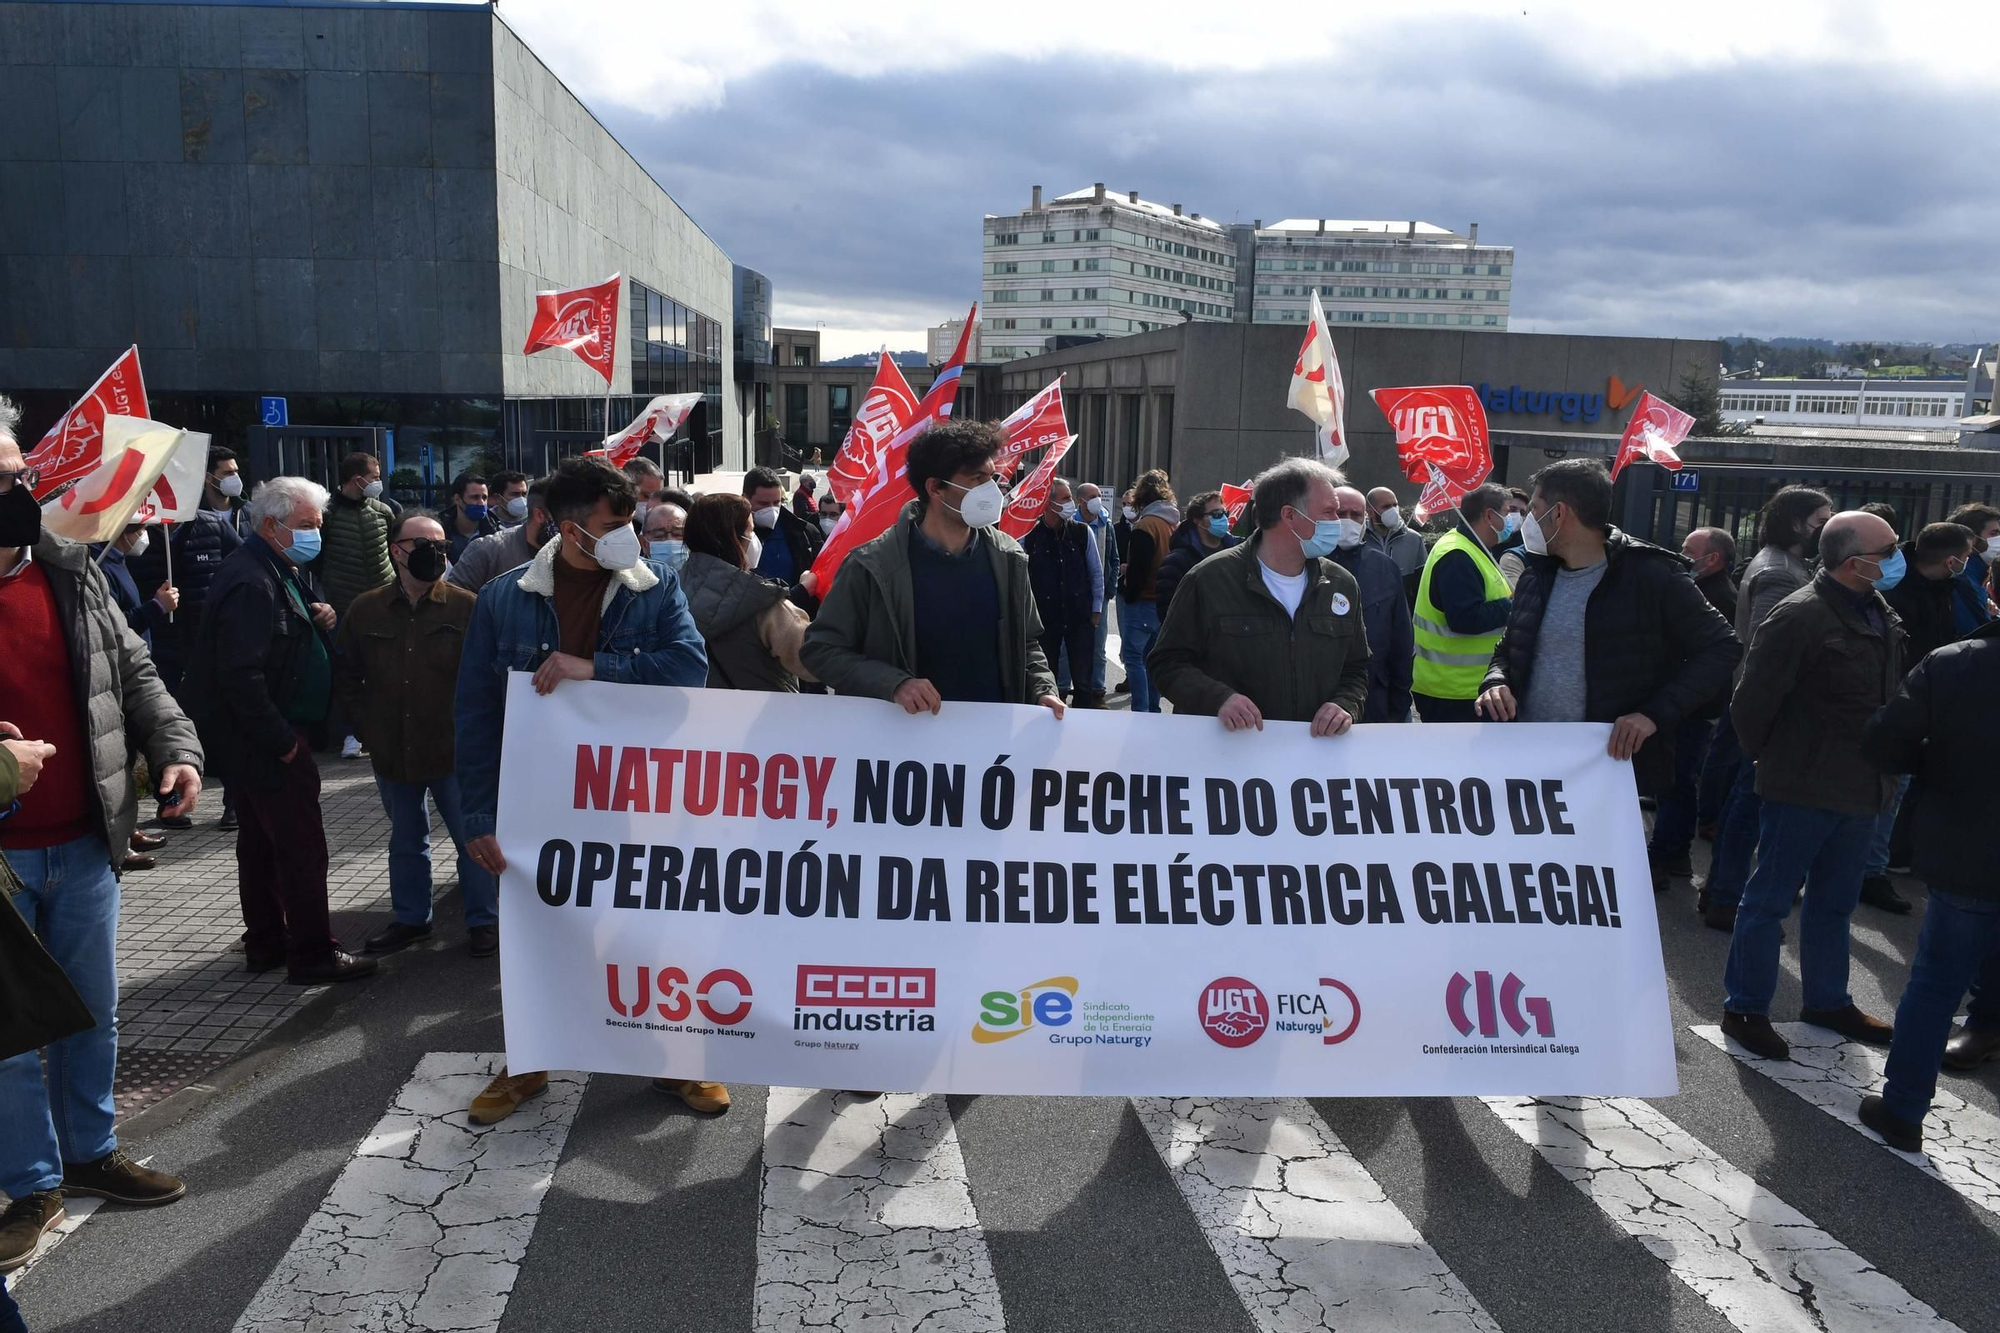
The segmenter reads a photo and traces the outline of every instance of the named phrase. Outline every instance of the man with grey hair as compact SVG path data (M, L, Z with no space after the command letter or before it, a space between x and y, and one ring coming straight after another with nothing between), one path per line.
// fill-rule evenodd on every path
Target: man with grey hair
M1309 722L1312 736L1341 736L1363 714L1368 691L1369 647L1364 628L1363 596L1354 576L1331 558L1341 538L1336 489L1346 483L1339 471L1312 458L1289 458L1262 473L1253 484L1252 504L1257 530L1249 540L1200 562L1183 577L1147 661L1148 672L1177 712L1217 716L1227 730L1261 729L1265 720Z
M351 980L373 973L376 963L344 953L331 931L327 901L328 852L319 804L320 780L308 733L327 718L332 699L334 609L318 600L298 571L318 556L326 489L301 477L276 477L258 486L245 512L252 535L224 561L212 584L187 678L188 707L213 746L212 764L230 783L240 815L237 854L247 968L256 973L287 965L289 981L301 984Z
M1757 1056L1787 1060L1789 1047L1767 1017L1778 981L1782 929L1801 881L1806 885L1800 937L1801 1021L1867 1044L1889 1045L1892 1026L1859 1010L1848 993L1849 928L1877 818L1895 789L1894 779L1873 766L1862 747L1863 727L1898 691L1906 636L1899 618L1878 591L1897 580L1903 560L1893 528L1874 514L1847 511L1829 519L1819 535L1821 570L1810 584L1783 598L1758 627L1729 709L1744 753L1755 765L1755 790L1762 803L1756 863L1738 907L1725 977L1723 1031Z

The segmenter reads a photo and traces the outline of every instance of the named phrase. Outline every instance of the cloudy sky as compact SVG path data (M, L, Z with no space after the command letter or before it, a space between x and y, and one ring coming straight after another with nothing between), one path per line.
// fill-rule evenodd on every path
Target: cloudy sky
M1004 1L1000 4L796 3L659 4L656 0L504 0L501 12L733 257L771 276L783 325L826 325L826 354L922 346L923 327L961 314L979 292L980 216L1023 208L1035 183L1054 195L1099 181L1229 222L1301 216L1423 218L1517 247L1511 327L1536 331L1703 336L1738 334L1992 342L2000 333L2000 95L1991 79L2000 42L2000 5L1714 3L1398 3L1392 13L1346 14L1360 6Z

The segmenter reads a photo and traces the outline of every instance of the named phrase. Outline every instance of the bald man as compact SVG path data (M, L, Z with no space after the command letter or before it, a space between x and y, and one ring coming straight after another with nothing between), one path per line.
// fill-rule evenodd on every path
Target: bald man
M1783 599L1759 626L1729 710L1745 755L1756 763L1756 791L1762 802L1757 863L1738 909L1727 968L1723 1031L1761 1058L1788 1060L1788 1044L1772 1027L1768 1012L1777 986L1782 929L1800 882L1806 886L1800 936L1803 1021L1870 1045L1888 1046L1892 1026L1859 1010L1848 993L1849 929L1876 820L1893 793L1893 779L1871 764L1862 751L1863 725L1892 698L1901 679L1905 636L1900 620L1881 594L1904 574L1904 558L1891 525L1871 514L1856 511L1834 515L1820 532L1821 570L1811 583Z

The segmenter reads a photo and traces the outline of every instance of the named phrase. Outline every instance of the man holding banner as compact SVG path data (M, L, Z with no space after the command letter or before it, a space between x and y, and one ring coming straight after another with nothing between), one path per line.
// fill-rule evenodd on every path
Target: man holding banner
M1005 437L996 423L952 420L919 434L907 447L907 482L917 497L888 531L849 554L805 640L803 661L834 693L887 700L912 713L938 713L944 701L1040 704L1061 716L1064 708L1040 641L1044 632L1032 592L1028 560L1018 544L996 527L1006 505L994 464Z
M599 457L566 460L547 482L546 503L559 537L542 545L531 563L492 579L480 593L459 663L455 750L466 855L480 868L496 876L507 867L496 833L507 680L511 672L532 673L537 695L548 695L565 681L594 679L644 685L703 686L709 673L706 652L677 580L663 566L641 558L639 536L632 523L638 496L630 478ZM469 1114L477 1123L495 1123L547 1088L547 1071L513 1073L503 1070L474 1100ZM730 1103L720 1083L659 1080L695 1110L721 1111Z
M1251 503L1258 530L1249 540L1200 562L1182 579L1147 665L1176 712L1217 716L1227 730L1262 729L1265 720L1310 722L1313 737L1336 736L1348 731L1367 705L1369 652L1360 589L1353 576L1331 559L1341 534L1335 494L1345 480L1337 470L1317 460L1292 457L1257 477Z
M1610 756L1633 761L1641 795L1660 793L1672 786L1674 729L1726 691L1741 650L1728 623L1693 584L1683 557L1628 536L1608 523L1613 487L1601 463L1579 458L1552 464L1536 474L1523 531L1526 566L1503 638L1494 653L1476 709L1486 720L1542 722L1611 722Z

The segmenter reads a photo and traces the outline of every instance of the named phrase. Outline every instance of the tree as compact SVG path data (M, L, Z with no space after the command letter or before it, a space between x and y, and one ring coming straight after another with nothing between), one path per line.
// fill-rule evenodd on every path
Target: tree
M1681 378L1677 392L1668 396L1668 402L1694 418L1691 434L1696 437L1721 435L1726 432L1721 412L1721 400L1718 383L1713 377L1699 370L1689 370Z

